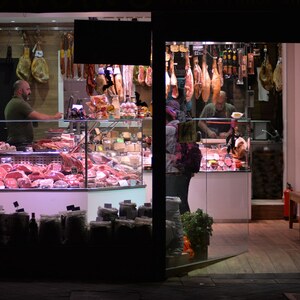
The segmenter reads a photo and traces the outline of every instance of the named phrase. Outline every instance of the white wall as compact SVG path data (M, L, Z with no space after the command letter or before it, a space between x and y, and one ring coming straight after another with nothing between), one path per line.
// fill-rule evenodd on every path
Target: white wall
M287 44L284 44L283 51L283 80L284 84L283 93L283 109L284 117L283 115L284 125L284 161L285 163L284 168L284 184L287 182L291 183L294 189L295 190L300 191L300 116L300 47L300 43L291 43Z

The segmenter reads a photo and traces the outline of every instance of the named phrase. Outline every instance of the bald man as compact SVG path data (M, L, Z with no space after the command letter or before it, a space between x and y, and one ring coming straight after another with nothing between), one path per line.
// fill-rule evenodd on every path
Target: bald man
M31 90L30 86L28 82L24 80L19 80L14 83L13 90L14 93L12 98L7 104L4 111L4 115L6 120L57 120L62 118L63 114L59 112L53 115L44 114L36 111L29 105L28 101L31 94ZM7 122L7 142L11 145L15 145L17 149L23 151L27 146L32 144L34 138L32 122Z
M215 103L209 103L205 105L200 115L200 118L231 118L232 112L236 111L235 106L231 104L226 102L227 98L225 91L221 91L217 98ZM225 119L223 124L207 124L207 122L201 119L198 124L200 128L204 135L210 138L227 138L231 132L231 128L230 124L225 124Z

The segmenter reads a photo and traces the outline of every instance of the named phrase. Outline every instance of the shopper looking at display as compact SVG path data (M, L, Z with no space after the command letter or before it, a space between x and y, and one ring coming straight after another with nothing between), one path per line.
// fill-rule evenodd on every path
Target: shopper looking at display
M231 104L226 102L227 97L225 91L221 91L217 98L215 103L210 103L205 105L200 115L200 118L231 118L231 114L236 111L235 106ZM204 136L211 138L227 138L231 133L231 128L230 121L213 121L209 122L206 120L200 120L198 124Z
M14 83L13 88L13 96L6 106L4 112L5 120L57 120L62 118L63 114L59 112L53 115L44 114L34 110L28 102L31 94L31 90L30 86L28 82L24 80L19 80ZM32 122L7 122L7 143L16 146L17 150L24 151L28 145L31 145L34 139L33 126Z
M188 199L188 195L190 180L194 176L194 172L198 172L200 168L201 157L201 152L197 144L193 143L198 147L193 148L190 143L179 143L178 138L178 125L180 122L177 117L180 116L179 105L174 102L168 102L166 108L166 196L175 196L180 198L181 202L179 205L180 215L190 210ZM196 164L197 170L192 170ZM181 144L180 148L177 144Z

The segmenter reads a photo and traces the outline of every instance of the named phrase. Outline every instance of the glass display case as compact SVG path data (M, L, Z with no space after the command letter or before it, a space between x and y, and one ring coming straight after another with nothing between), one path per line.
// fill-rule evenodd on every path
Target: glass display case
M86 209L88 221L96 220L98 207L108 203L114 207L119 205L119 201L130 200L140 206L146 202L145 191L146 186L143 180L143 119L106 119L104 120L76 120L38 121L34 127L34 142L26 145L22 151L17 151L16 147L1 140L0 145L0 192L6 193L0 203L5 212L15 212L14 202L18 202L21 207L28 211L33 211L38 219L43 214L55 214L66 209L69 205L82 209ZM59 126L63 123L64 127Z
M35 128L36 136L42 136L29 145L25 146L24 151L17 151L16 147L5 142L0 143L0 154L1 158L0 167L8 173L2 175L2 179L15 178L17 182L3 180L2 188L9 189L34 189L39 188L44 189L53 188L57 189L80 188L110 188L143 185L142 171L143 167L142 152L142 120L94 120L64 120L69 123L68 128L59 128L57 122L47 122ZM40 128L47 126L46 130ZM40 130L45 130L42 135Z

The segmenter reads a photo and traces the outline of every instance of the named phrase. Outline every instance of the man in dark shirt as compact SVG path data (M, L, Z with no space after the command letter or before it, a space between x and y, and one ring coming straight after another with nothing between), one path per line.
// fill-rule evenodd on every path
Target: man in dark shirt
M7 137L7 142L11 145L15 145L17 148L17 150L23 150L28 145L32 144L34 136L33 131L33 126L31 122L25 120L56 120L62 118L63 114L58 112L54 115L50 115L42 113L36 111L30 106L28 102L31 91L30 86L28 82L24 80L19 80L14 83L13 90L14 94L11 100L7 104L4 111L4 115L6 120L22 120L26 122L7 122L7 128L8 132Z
M216 103L210 103L205 105L200 115L200 118L231 118L231 114L236 111L235 106L231 104L226 102L226 95L225 91L221 91L217 98ZM231 132L231 128L230 121L223 121L217 122L219 121L213 122L208 122L205 120L200 120L198 124L203 134L210 138L227 138Z

